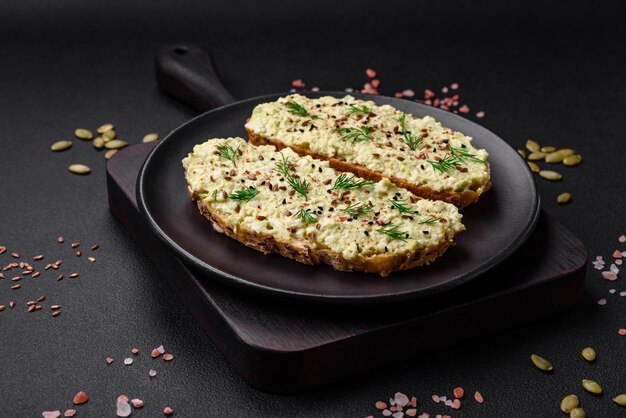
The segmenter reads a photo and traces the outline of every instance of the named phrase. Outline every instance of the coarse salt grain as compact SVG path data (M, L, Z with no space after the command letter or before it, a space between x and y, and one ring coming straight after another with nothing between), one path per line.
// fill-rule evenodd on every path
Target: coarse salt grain
M456 400L452 401L451 407L456 410L460 409L461 405L461 401L458 399L454 399Z
M622 297L626 296L626 291L623 291L618 294Z
M173 355L169 353L165 353L164 355L163 353L163 359L166 361L170 361L174 359Z
M610 271L616 274L620 273L619 272L619 270L615 264L611 264L610 267Z
M476 113L476 117L479 118L483 118L485 116L485 112L484 111L480 111Z
M136 355L137 354L139 353L139 349L135 347L134 346L131 350L131 353Z
M151 377L155 377L157 374L156 370L152 369L150 369L149 372L149 376Z
M603 271L602 274L603 279L611 281L615 281L617 278L616 274L614 272L608 271Z
M382 411L382 415L385 416L391 416L392 414L392 413L389 409L385 409Z
M405 97L413 97L415 96L415 92L411 89L406 89L402 91L402 95Z
M73 399L73 403L77 405L83 404L87 402L89 399L89 397L87 393L83 391L79 391L74 397Z
M297 79L292 81L292 87L297 88L303 88L305 87L305 83L300 79Z
M117 403L117 409L116 413L118 417L127 417L131 415L132 411L131 405L126 401L122 401L118 400Z
M163 345L160 345L160 346L156 348L160 354L161 354L165 353L165 349L164 349Z
M133 363L133 359L131 358L125 358L124 360L124 364L127 365L127 366L132 364Z
M621 258L623 257L621 252L619 250L615 250L613 254L612 253L612 257L617 258Z
M618 330L618 334L623 336L626 335L626 329L622 328Z
M114 360L113 358L108 357L104 360L106 360L107 364L111 364Z
M61 416L61 412L58 410L54 410L56 411L43 411L42 413L42 417L47 418L57 418Z
M620 265L621 266L623 262L622 259L616 259L615 262L616 265Z
M371 78L372 79L376 77L377 75L376 71L370 68L368 68L367 70L366 68L366 73L367 77Z
M459 88L459 84L457 83L452 83L450 87L453 90L457 90Z
M381 401L377 401L375 404L375 407L380 410L386 409L387 408L387 404L386 403Z
M626 242L626 235L621 235L618 239L619 242L622 243Z
M435 403L439 403L440 401L440 397L437 395L432 395L431 399L432 397L432 399Z
M602 298L603 299L599 299L597 302L598 305L606 305L607 301L606 299Z
M165 409L164 407L163 413L168 416L173 415L174 411L171 407L166 407Z
M142 400L138 399L132 399L130 402L134 408L139 409L143 407L144 406L144 402Z
M411 417L415 417L417 413L417 409L413 408L409 408L411 409L407 409L406 414L407 416Z
M476 391L474 395L474 397L475 401L482 404L483 402L484 404L484 399L482 395L479 391Z
M69 409L64 412L63 416L67 418L72 417L74 417L77 411L74 409Z
M404 394L400 392L397 392L394 397L395 403L400 406L403 407L409 404L409 398Z
M453 389L453 393L455 397L455 398L460 399L464 397L464 390L462 387L458 387Z
M616 289L609 289L609 293L614 294L616 291Z

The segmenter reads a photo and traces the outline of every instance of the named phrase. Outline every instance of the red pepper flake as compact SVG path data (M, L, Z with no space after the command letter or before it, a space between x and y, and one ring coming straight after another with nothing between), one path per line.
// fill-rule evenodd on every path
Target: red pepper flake
M300 79L297 79L292 81L292 87L297 88L303 88L305 87L305 83Z
M174 414L174 410L170 407L165 407L163 411L164 415L169 416L173 415Z
M367 68L366 71L367 78L368 77L372 79L376 78L377 74L376 71L370 68Z
M73 403L76 405L80 405L86 403L89 399L89 397L87 393L83 391L79 391L74 397L73 399Z
M474 395L474 397L475 401L481 404L484 403L484 399L482 395L479 391L476 391ZM625 331L626 333L626 330Z
M339 219L340 222L345 222L348 218L345 216L340 216Z

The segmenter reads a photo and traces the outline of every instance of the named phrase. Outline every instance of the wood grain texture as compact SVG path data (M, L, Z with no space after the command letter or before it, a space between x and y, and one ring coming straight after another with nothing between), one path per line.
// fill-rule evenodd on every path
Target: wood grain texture
M507 261L478 279L447 293L415 302L365 308L309 305L264 297L235 290L196 274L185 266L149 230L137 211L135 192L136 177L145 158L155 145L141 144L120 151L108 162L107 175L110 210L167 279L183 304L190 310L243 379L251 385L264 391L276 393L302 392L345 377L409 359L417 353L434 349L524 323L571 308L582 298L587 252L581 242L562 226L543 213L532 237ZM400 332L403 344L389 344Z

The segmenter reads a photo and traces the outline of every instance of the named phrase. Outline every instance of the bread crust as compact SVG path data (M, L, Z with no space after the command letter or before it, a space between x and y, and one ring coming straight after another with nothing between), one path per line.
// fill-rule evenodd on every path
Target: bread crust
M308 155L317 159L328 161L331 167L339 171L350 172L360 177L376 181L380 181L383 177L387 177L397 186L408 190L419 197L432 200L441 200L454 205L461 209L477 202L481 194L485 193L491 186L491 181L475 190L465 190L460 192L444 191L437 191L425 185L413 184L394 176L386 176L379 172L357 165L333 158L329 158L315 153L307 149L293 146L289 146L279 140L265 137L256 133L247 127L246 128L250 143L254 145L273 145L279 150L288 147L300 155ZM486 162L488 171L490 166Z
M358 255L355 259L347 260L340 254L327 248L312 248L304 242L297 241L288 243L277 241L273 235L261 234L244 227L240 227L235 231L226 219L203 203L202 199L197 194L193 193L188 189L191 197L196 203L202 215L210 221L215 231L226 235L248 246L265 254L276 253L304 264L313 265L323 263L331 265L335 269L348 272L355 271L361 271L371 273L377 273L384 278L394 271L404 270L423 265L427 265L445 252L454 242L446 233L446 240L438 245L429 247L413 254L380 254L372 256L366 256Z

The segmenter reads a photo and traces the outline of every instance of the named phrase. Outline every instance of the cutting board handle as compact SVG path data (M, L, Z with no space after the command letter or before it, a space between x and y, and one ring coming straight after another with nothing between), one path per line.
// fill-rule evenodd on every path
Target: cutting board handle
M222 84L214 67L212 57L204 49L192 44L169 44L163 46L156 56L155 64L157 83L162 90L202 113L217 107L232 103L235 99Z

